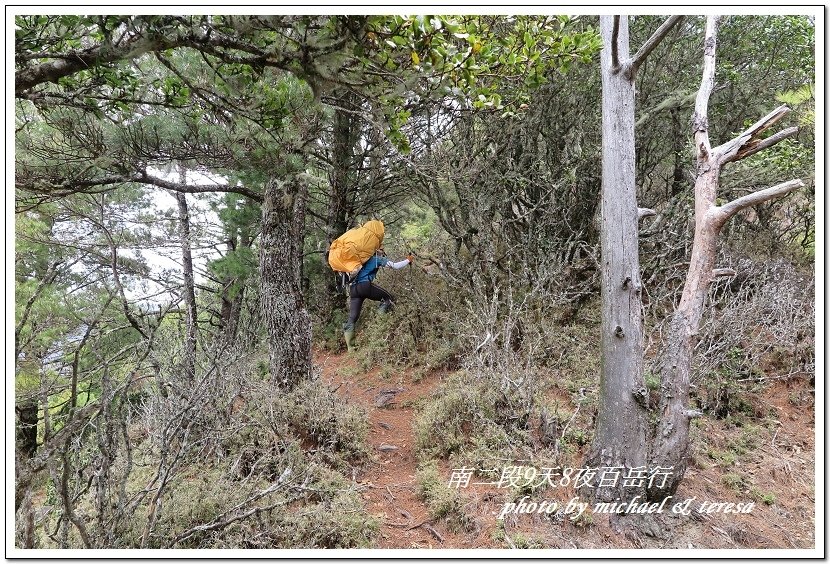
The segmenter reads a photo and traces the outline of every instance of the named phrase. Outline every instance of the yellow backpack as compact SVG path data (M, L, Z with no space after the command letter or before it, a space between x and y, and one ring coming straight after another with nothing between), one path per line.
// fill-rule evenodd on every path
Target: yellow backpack
M381 245L385 231L384 224L378 220L371 220L360 227L350 229L332 242L328 257L329 264L334 271L347 273L351 279L357 274L363 265L377 250Z

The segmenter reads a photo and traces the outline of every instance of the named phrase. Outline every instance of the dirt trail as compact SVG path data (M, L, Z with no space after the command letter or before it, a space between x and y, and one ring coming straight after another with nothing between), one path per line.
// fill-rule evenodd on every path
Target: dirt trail
M414 402L429 396L440 383L440 374L430 374L416 383L406 371L384 378L378 368L362 374L356 367L354 360L346 355L338 355L322 352L315 355L315 362L321 367L323 379L348 401L361 406L367 411L370 428L368 437L376 457L358 477L358 483L366 487L364 494L368 511L381 518L381 527L377 548L467 548L486 547L486 540L450 532L443 523L431 520L426 507L417 492L413 423L415 415ZM377 398L385 392L394 397L387 405L379 406L384 401Z
M728 427L724 421L707 420L695 447L700 464L692 463L677 494L678 499L691 498L738 502L757 501L753 513L745 515L701 515L672 524L661 538L644 538L635 542L611 531L606 516L594 520L593 526L585 528L566 522L555 525L525 518L512 522L509 533L542 540L550 548L807 548L815 546L814 534L815 496L811 478L815 472L814 409L794 404L800 397L809 395L806 385L797 383L778 383L756 397L757 404L767 407L779 422L775 430L759 430L754 446L731 466L716 463L704 454L711 448L727 450L729 441L735 441L742 430ZM453 533L444 522L431 520L417 490L413 424L417 402L430 396L441 383L441 373L432 373L415 383L407 370L385 375L377 368L364 373L351 356L317 352L314 360L322 369L323 378L342 397L366 410L370 427L368 439L376 456L357 477L369 511L382 521L376 548L505 548L505 544L492 538L495 517L489 518L503 500L500 492L467 490L476 505L470 510L479 517L480 528L473 534ZM739 488L733 483L737 474L753 482ZM377 398L388 391L392 401L382 406ZM770 506L761 502L758 492L769 495ZM449 476L450 468L442 462L442 472ZM574 459L580 459L584 453L577 452Z

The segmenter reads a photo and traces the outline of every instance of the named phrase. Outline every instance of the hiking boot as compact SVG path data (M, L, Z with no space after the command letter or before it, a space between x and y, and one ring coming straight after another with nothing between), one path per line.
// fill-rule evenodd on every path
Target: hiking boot
M344 336L347 347L347 350L350 354L356 350L354 346L354 329L350 330L344 331Z
M388 313L392 311L394 306L392 302L387 300L381 302L378 307L378 311L382 314L384 314Z

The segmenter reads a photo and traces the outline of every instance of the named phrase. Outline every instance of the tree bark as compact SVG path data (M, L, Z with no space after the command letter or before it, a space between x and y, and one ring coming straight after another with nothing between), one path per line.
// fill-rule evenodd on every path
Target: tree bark
M332 155L332 166L327 214L326 243L328 249L333 241L347 230L353 212L349 203L349 194L354 192L355 172L355 145L359 139L360 128L357 115L352 110L357 102L355 95L348 92L339 94L334 116ZM346 308L346 297L342 291L338 291L335 276L328 276L326 310L331 321L335 312ZM327 260L324 266L328 270Z
M641 286L638 251L638 208L636 202L634 126L634 80L615 62L622 61L623 67L629 56L628 22L626 17L602 16L599 21L604 44L601 58L602 72L602 217L601 240L602 266L602 298L600 406L597 417L594 441L585 463L593 468L606 466L632 468L645 466L647 457L646 439L647 411L637 400L638 390L645 390L642 371L643 348ZM644 492L644 488L622 487L622 479L616 485L603 487L598 484L594 492L595 499L605 501L628 500Z
M302 264L302 248L304 231L305 202L307 194L307 186L297 178L292 177L282 181L274 179L267 181L262 209L262 228L260 258L262 305L268 332L271 382L285 389L291 389L309 376L311 367L311 323L309 314L305 308L301 288Z
M243 272L234 272L235 275L229 274L220 280L221 288L220 296L221 304L219 323L223 347L230 346L235 343L238 332L246 286L247 274ZM232 216L227 222L226 229L227 241L227 253L238 253L245 249L250 249L252 242L250 223L245 219L238 221L234 218L247 215L247 210L251 203L246 201L240 207L232 197L226 200Z
M34 456L37 450L38 401L36 397L32 396L24 399L18 399L15 408L18 418L18 422L16 430L16 447L23 456L28 459Z
M651 439L650 466L671 469L668 480L653 483L649 488L648 497L657 501L675 493L686 469L689 444L689 424L693 414L689 409L689 393L694 346L705 307L705 300L710 283L725 269L715 269L718 236L726 221L741 209L788 194L804 184L799 180L793 180L737 199L722 206L716 204L721 170L725 164L739 160L770 146L794 134L797 128L790 128L763 140L758 136L788 112L787 108L778 108L732 140L712 149L709 138L708 103L714 84L717 17L709 16L707 20L704 48L704 69L693 118L694 135L697 154L695 190L695 228L690 265L680 302L672 318L669 340L662 359L658 421Z
M182 294L186 312L185 319L186 330L184 347L183 372L186 379L191 382L195 377L196 350L197 344L197 308L195 294L195 286L193 264L191 249L191 238L189 212L185 193L174 193L177 201L179 217L180 241L182 250L183 282ZM185 183L185 172L183 168L180 172L182 184Z

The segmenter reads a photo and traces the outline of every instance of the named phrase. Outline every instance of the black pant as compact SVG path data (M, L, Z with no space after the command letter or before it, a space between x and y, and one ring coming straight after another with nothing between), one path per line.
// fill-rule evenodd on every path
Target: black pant
M394 299L392 295L384 289L370 282L364 282L350 285L350 313L348 321L346 324L346 329L353 329L361 313L364 300L367 299L383 302L385 308L390 308Z

